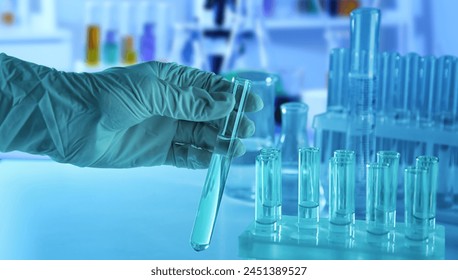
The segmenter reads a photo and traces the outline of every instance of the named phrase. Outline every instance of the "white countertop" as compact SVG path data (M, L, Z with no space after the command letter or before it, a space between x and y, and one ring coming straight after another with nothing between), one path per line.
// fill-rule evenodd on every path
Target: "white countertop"
M224 196L210 248L202 252L195 252L188 243L207 170L190 170L164 166L157 167L126 169L105 169L81 168L44 159L9 159L0 160L0 259L89 259L124 259L169 259L238 259L238 237L254 219L254 209L252 205ZM458 226L446 225L446 259L458 259Z

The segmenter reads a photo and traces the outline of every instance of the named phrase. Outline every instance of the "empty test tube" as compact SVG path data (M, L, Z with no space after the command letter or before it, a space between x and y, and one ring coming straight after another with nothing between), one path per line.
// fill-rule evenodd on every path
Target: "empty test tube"
M436 204L438 185L439 157L432 156L420 156L416 158L416 167L426 169L426 185L424 188L424 194L427 198L425 207L428 215L428 225L430 231L434 231L435 227L436 215Z
M405 234L406 238L417 241L422 241L427 239L429 234L429 216L430 208L428 204L427 175L427 169L420 167L406 167L404 174L405 174L404 181L405 194L404 198L405 202Z
M263 148L256 158L256 181L255 212L255 227L256 233L267 234L272 233L278 230L278 223L281 219L282 193L281 160L281 153L279 149L273 148Z
M397 81L399 73L400 56L399 53L393 52L382 52L379 57L379 69L378 73L379 75L377 81L379 85L379 98L376 103L378 115L383 117L387 117L392 109L390 106L389 102L396 90Z
M392 103L390 106L393 110L393 119L397 122L404 123L408 122L412 119L416 119L416 115L419 115L414 110L415 99L418 93L419 70L420 56L415 53L409 53L402 57L401 56L399 83L399 88L393 96Z
M402 103L403 105L402 112L409 112L407 121L417 120L419 115L418 110L413 106L416 102L417 97L418 93L419 79L420 74L419 73L420 55L416 53L407 53L403 59L402 68L406 69L403 74L404 75L401 84L403 88L403 99Z
M392 205L392 191L390 188L389 165L385 163L369 163L367 166L367 180L366 184L367 188L366 193L367 196L366 201L366 230L371 233L380 235L388 233L394 229L393 218L393 207L395 210L395 205Z
M435 97L433 100L433 110L435 117L436 123L445 128L450 128L453 122L451 117L452 113L455 108L452 107L453 104L452 99L453 66L455 58L452 56L446 55L448 56L442 56L437 59L437 65L435 75L436 82L435 85Z
M400 157L400 153L393 151L378 151L377 154L377 162L388 165L387 171L388 173L388 180L385 184L386 186L385 191L387 196L385 197L388 199L387 204L389 213L388 214L388 224L390 224L391 228L395 228L396 218L396 209L398 188L399 182L398 177L399 171Z
M419 121L421 126L425 127L429 127L433 125L433 101L435 98L435 79L434 75L436 70L436 58L433 56L425 56L420 59L419 68L420 66L419 87L418 96L416 102L416 107L419 113Z
M319 210L320 186L319 182L320 170L320 149L313 147L309 147L305 148L299 148L298 165L298 224L299 228L312 226L316 226L319 220Z
M238 78L234 78L232 82L233 86L232 94L240 100L237 108L235 108L237 113L235 117L226 117L224 124L218 135L214 150L203 188L201 197L191 237L191 246L197 251L205 250L209 246L211 239L219 208L230 166L235 149L235 142L237 135L240 122L243 116L246 98L250 91L251 85L251 81Z
M349 60L350 58L349 53L349 49L345 48L336 48L332 50L331 49L329 70L328 79L328 90L327 111L337 113L346 113L347 108L347 101L346 97L348 82Z
M330 190L329 195L329 220L331 224L342 226L345 226L353 224L355 220L355 155L354 151L346 150L339 150L334 152L334 157L330 158L329 169L329 186Z

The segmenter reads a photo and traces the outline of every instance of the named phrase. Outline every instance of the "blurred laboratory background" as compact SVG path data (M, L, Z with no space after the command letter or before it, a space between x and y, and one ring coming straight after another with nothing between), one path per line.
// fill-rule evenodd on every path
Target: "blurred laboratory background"
M458 39L456 33L458 1L449 0L0 0L0 52L63 71L92 72L115 66L125 66L153 60L178 63L217 73L227 77L240 76L253 80L253 89L272 92L264 102L268 107L256 121L258 138L269 143L256 144L255 153L262 146L295 147L307 145L322 148L323 171L333 150L339 149L342 137L338 120L333 124L327 124L328 113L338 105L345 82L339 88L338 67L345 67L345 50L350 48L350 12L359 7L373 7L381 10L379 52L400 57L438 58L438 66L446 58L452 61L453 73L457 73ZM240 256L238 237L254 218L253 201L254 188L245 184L254 184L254 156L247 141L248 157L234 160L212 246L203 253L194 253L188 243L206 171L177 170L171 167L138 168L133 170L96 170L58 164L41 157L14 153L0 154L0 199L9 201L0 205L0 259L231 259L250 256ZM401 168L413 164L417 156L430 153L446 159L440 167L441 184L447 184L446 190L439 188L437 223L445 225L445 252L433 253L433 258L458 259L458 113L458 86L450 96L451 125L440 123L434 129L445 129L444 133L435 131L436 138L424 133L425 143L408 144L408 136L387 144L382 138L379 148L397 149L401 154ZM322 185L320 204L326 209L327 187ZM307 105L302 111L281 105L291 102ZM284 213L294 213L285 202ZM406 131L418 139L415 129ZM288 197L289 190L284 190L284 199ZM457 84L450 78L452 88ZM327 175L320 174L324 182ZM331 91L336 97L331 100Z

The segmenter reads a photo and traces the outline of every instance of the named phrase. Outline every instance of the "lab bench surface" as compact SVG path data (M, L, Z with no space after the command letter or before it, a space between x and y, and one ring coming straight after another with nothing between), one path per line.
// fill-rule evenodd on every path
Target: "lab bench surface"
M195 252L189 244L189 240L205 177L207 170L190 170L164 166L156 167L125 169L107 169L81 168L44 159L5 159L0 161L0 259L23 259L36 260L59 259L112 260L183 259L187 260L198 259L238 259L238 237L252 221L254 216L254 207L250 204L224 196L210 248L202 252ZM446 259L458 259L458 226L445 225L446 239Z
M238 237L253 216L251 206L227 198L223 200L211 247L203 252L196 253L188 243L201 193L201 189L207 170L189 170L163 166L157 167L126 169L104 169L82 168L53 162L49 160L1 160L0 166L0 259L184 259L237 259Z

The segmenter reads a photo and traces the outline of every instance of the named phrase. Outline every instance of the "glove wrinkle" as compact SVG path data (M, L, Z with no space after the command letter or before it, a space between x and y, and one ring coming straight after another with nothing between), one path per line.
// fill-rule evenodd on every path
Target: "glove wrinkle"
M41 112L46 125L48 130L50 134L51 139L57 151L62 158L66 158L67 156L63 143L68 143L68 139L63 140L59 126L56 121L57 116L54 111L54 107L48 95L45 94L38 103L38 106Z
M31 98L27 98L17 105L10 108L9 112L4 119L0 124L0 133L2 140L0 143L0 150L6 151L10 151L15 149L14 141L18 134L32 114L36 107L36 103ZM3 104L4 97L2 97L2 102Z
M116 168L123 168L160 165L165 164L195 169L208 167L216 141L216 136L225 117L233 111L236 102L231 93L231 83L212 73L171 63L151 62L125 67L112 68L96 73L81 73L63 72L0 54L0 152L16 150L34 154L44 154L56 161L83 167ZM236 154L244 151L243 144L237 139L235 148ZM250 125L242 119L241 126ZM246 133L247 129L240 126L240 131Z

